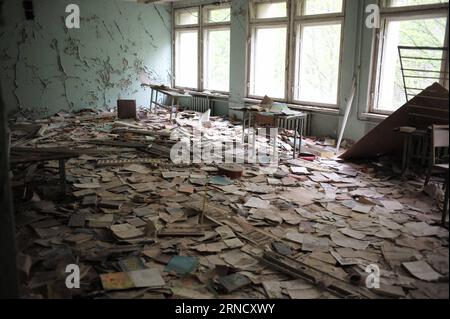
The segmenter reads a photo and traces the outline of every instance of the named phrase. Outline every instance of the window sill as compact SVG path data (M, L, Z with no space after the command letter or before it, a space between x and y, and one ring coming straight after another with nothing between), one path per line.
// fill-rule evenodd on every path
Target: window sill
M334 108L317 106L302 105L294 104L287 104L289 108L294 109L302 110L312 112L324 114L337 115L339 115L339 110L338 108Z
M334 108L319 106L304 105L298 104L293 104L282 102L280 102L286 104L290 109L299 110L318 113L325 114L335 115L339 115L339 110L338 108ZM261 100L259 99L249 98L245 98L242 100L246 103L252 103L256 104L261 102Z
M174 86L175 90L176 89L182 90L191 95L196 96L210 97L223 99L227 99L229 98L229 94L226 92L220 92L202 91L198 91L194 89L185 87L180 87Z
M229 95L228 94L220 93L208 92L192 91L188 91L188 93L194 96L200 96L217 98L224 99L228 99L229 97Z
M361 118L364 120L369 120L380 121L378 122L384 121L387 117L388 119L389 115L377 113L366 112L361 114Z

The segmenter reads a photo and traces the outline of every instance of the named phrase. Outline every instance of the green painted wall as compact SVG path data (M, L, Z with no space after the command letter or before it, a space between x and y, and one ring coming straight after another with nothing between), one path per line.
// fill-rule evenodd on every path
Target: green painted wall
M25 21L21 0L5 0L4 9L7 26L0 31L0 60L2 65L1 82L7 111L10 115L17 112L30 116L39 117L50 115L62 110L73 111L84 108L100 108L115 107L117 98L136 99L139 106L146 106L149 102L149 91L140 87L141 78L148 78L158 82L169 84L171 75L171 5L136 4L132 2L108 0L34 0L35 20ZM81 29L66 29L64 21L66 16L65 9L68 3L79 4L81 16Z

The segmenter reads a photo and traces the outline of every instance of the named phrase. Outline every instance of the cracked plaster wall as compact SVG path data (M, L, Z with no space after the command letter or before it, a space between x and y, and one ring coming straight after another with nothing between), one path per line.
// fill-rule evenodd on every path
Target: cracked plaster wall
M33 117L41 117L54 114L59 111L74 111L85 108L102 109L115 106L117 99L137 99L137 106L146 106L149 102L149 90L140 86L142 80L148 79L169 85L171 74L171 5L140 4L128 2L108 0L33 0L35 19L31 21L25 21L21 0L6 0L3 9L5 13L6 26L0 30L0 41L1 85L7 113L11 115L18 113ZM65 8L70 3L79 4L81 29L67 29L64 22L67 15Z

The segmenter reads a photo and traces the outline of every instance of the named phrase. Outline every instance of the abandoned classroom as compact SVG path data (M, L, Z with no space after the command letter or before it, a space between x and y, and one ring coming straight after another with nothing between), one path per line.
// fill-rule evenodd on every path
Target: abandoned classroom
M95 299L381 299L447 299L449 295L448 167L449 109L448 0L232 0L228 1L172 0L0 0L0 52L1 74L0 119L0 297L36 299L84 298Z

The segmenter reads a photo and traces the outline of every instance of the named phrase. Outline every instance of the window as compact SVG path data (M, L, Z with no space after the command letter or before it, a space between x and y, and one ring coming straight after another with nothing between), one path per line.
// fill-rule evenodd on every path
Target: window
M196 6L195 8L189 8L177 10L175 14L175 20L176 25L180 26L191 25L198 25L199 10Z
M251 80L251 95L260 96L268 95L274 98L279 98L283 99L285 96L285 74L286 52L286 38L287 28L283 26L265 27L255 27L253 31L253 41L252 52L253 52Z
M206 7L205 12L206 10L205 18L205 22L208 23L226 23L230 21L230 14L231 14L229 5L225 7L218 7L220 8L212 7Z
M204 38L205 43L204 47L205 51L204 56L204 88L208 90L219 91L223 91L225 92L229 90L230 53L230 49L229 45L230 41L230 28L220 28L218 29L214 29L206 30Z
M284 0L280 2L255 2L254 9L254 18L259 19L275 18L279 18L286 17L287 15L287 4Z
M195 7L179 9L174 10L174 64L175 78L174 83L175 87L185 88L203 91L203 90L223 92L229 92L230 47L230 4L222 4L220 5L208 5L200 7Z
M337 107L338 101L342 25L344 17L343 8L344 0L255 1L251 4L251 35L248 89L248 96L253 97L260 97L267 95L273 98L291 103L332 107ZM297 12L291 16L288 12Z
M197 50L198 46L198 30L177 30L175 33L175 55L176 59L175 64L176 68L175 85L180 87L195 88L197 87L198 58L198 54Z
M300 103L319 104L337 107L338 101L339 72L340 68L341 39L343 19L343 0L303 0L297 10L298 16L295 22L296 28L296 52L294 96L294 100ZM317 17L321 20L313 19L305 19L311 16Z
M322 103L333 105L337 105L338 84L339 72L341 23L333 23L332 24L314 25L310 25L306 24L299 27L297 43L297 62L296 73L295 100L307 102Z
M343 8L343 0L319 0L321 1L313 0L305 0L304 3L302 10L303 8L303 14L306 15L329 14L342 12Z
M406 72L405 82L403 82L398 46L429 47L441 48L446 46L446 39L448 12L448 1L430 0L393 0L385 3L382 13L382 27L378 35L379 40L375 57L375 79L373 79L370 106L372 112L381 113L389 113L393 112L406 103L405 87L416 88L415 94L435 82L444 82L439 80L439 73L433 75L425 72L410 74ZM408 55L430 58L435 60L411 59L404 59L402 68L412 70L442 70L445 65L442 61L444 51L424 50L414 51ZM410 8L420 8L415 11ZM425 7L416 7L421 5ZM445 1L447 4L442 5ZM417 74L420 78L415 77Z
M250 7L251 21L252 25L250 26L251 34L251 42L249 67L248 92L250 96L260 97L268 95L274 98L284 100L286 97L286 66L287 48L288 18L287 1L253 1Z

